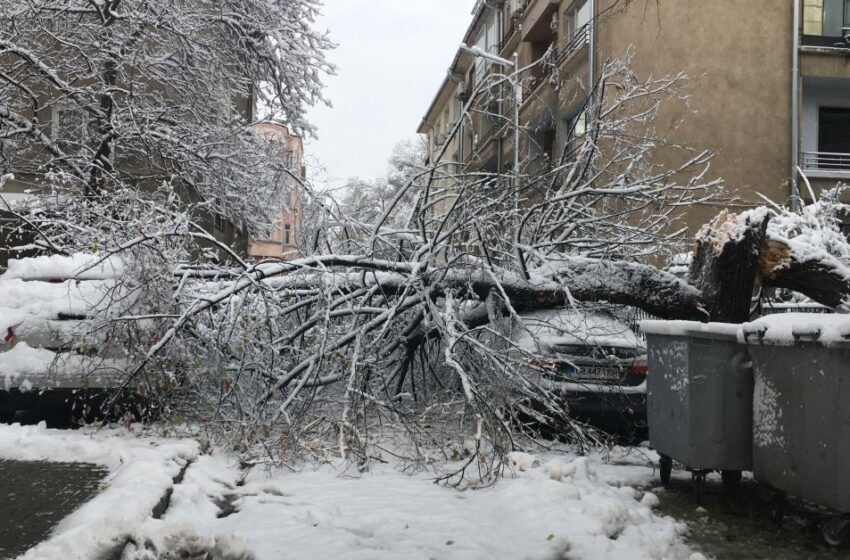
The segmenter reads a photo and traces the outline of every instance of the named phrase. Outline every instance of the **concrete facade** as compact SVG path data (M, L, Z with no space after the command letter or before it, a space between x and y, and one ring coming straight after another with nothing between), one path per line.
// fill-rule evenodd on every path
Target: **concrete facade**
M850 3L843 0L754 0L656 2L647 0L507 0L478 3L463 43L509 60L516 55L522 68L548 53L550 61L524 73L520 123L530 140L520 147L526 166L545 165L545 155L559 154L587 99L587 89L605 60L633 52L632 66L639 80L685 72L687 103L666 105L655 127L668 141L715 153L707 179L722 178L726 184L725 197L734 197L743 205L760 204L761 195L779 203L791 203L796 184L804 183L793 167L798 164L818 190L850 180L850 153L843 155L844 140L820 137L818 126L824 106L844 120L842 109L850 109ZM472 169L507 173L512 167L513 133L509 103L493 104L486 119L473 112L452 137L448 135L460 116L461 103L485 76L476 70L482 59L460 50L418 131L429 136L433 161L465 163ZM718 212L708 205L690 209L686 225L693 231ZM496 26L498 40L489 40L489 29ZM825 151L820 144L840 148L838 153ZM830 123L832 136L843 120ZM794 61L800 61L795 85ZM792 137L795 118L799 133ZM791 101L796 87L797 107ZM494 97L510 98L502 92Z

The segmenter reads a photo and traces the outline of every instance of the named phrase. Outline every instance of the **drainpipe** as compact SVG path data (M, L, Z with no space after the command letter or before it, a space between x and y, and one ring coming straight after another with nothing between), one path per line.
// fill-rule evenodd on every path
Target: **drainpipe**
M591 96L595 86L595 70L594 66L595 56L596 34L595 32L596 24L596 0L589 0L590 4L590 11L591 17L588 29L589 37L589 71L588 78L589 82L588 87L590 88Z
M796 212L800 203L798 171L799 163L799 99L800 65L799 55L800 45L800 32L801 10L800 0L794 0L793 47L792 61L791 108L791 177L791 209Z

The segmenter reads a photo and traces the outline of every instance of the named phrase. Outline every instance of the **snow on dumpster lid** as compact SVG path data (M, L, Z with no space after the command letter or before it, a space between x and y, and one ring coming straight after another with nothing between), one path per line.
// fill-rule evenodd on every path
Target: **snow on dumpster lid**
M789 345L804 341L816 341L826 346L836 345L842 343L850 343L850 315L844 314L800 313L789 313L768 316L743 325L739 340L750 344Z
M715 335L725 337L737 337L740 329L741 325L737 324L723 323L704 323L692 321L643 320L640 324L641 331L645 334L672 336L686 336L690 334L700 334Z
M0 278L1 280L17 279L30 281L35 280L75 279L84 280L98 280L113 279L120 275L124 266L122 260L116 257L103 259L96 255L79 253L70 256L54 255L20 259L8 261L8 269Z

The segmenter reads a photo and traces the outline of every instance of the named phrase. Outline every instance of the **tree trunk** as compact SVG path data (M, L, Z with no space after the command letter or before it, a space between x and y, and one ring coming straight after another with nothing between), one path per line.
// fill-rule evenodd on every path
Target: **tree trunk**
M800 256L794 252L787 242L770 238L765 240L760 261L760 279L765 286L788 289L801 293L818 302L829 307L835 308L850 302L850 277L845 266L829 255L823 252Z
M764 243L770 216L767 212L753 213L737 216L724 211L709 225L704 228L697 237L697 244L690 270L690 276L696 288L700 290L711 321L733 323L742 323L749 320L754 287L759 275L761 249Z

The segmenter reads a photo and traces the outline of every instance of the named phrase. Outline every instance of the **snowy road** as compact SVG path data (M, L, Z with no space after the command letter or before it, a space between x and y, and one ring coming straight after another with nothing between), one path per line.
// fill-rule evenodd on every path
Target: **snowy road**
M603 456L578 457L567 450L537 456L515 453L507 476L492 488L462 492L433 484L433 472L402 473L402 465L373 463L367 473L347 468L344 463L309 466L295 472L255 470L246 475L227 453L199 454L200 446L191 440L144 437L118 429L65 432L33 427L0 426L0 458L55 461L82 460L102 465L110 472L100 493L58 524L49 538L23 555L24 560L100 560L123 550L122 560L164 557L198 549L215 552L226 560L279 560L289 558L357 560L472 560L485 559L525 560L568 559L703 560L684 543L685 524L656 513L657 496L640 490L654 474L645 454L616 450L609 463ZM173 489L169 506L162 519L152 519L151 512L168 489ZM184 478L174 485L174 480L188 463Z
M0 510L0 559L23 553L46 538L53 527L96 494L100 488L101 482L108 473L103 467L79 463L61 463L0 461L0 495L3 501Z
M659 511L687 522L689 529L688 542L695 548L718 559L727 560L827 560L848 558L848 551L828 547L822 539L820 528L829 518L828 512L792 499L787 504L785 519L781 525L771 520L771 509L767 492L751 480L745 480L736 499L724 496L718 475L710 475L702 510L696 507L689 473L677 470L668 489L652 488L661 500Z

